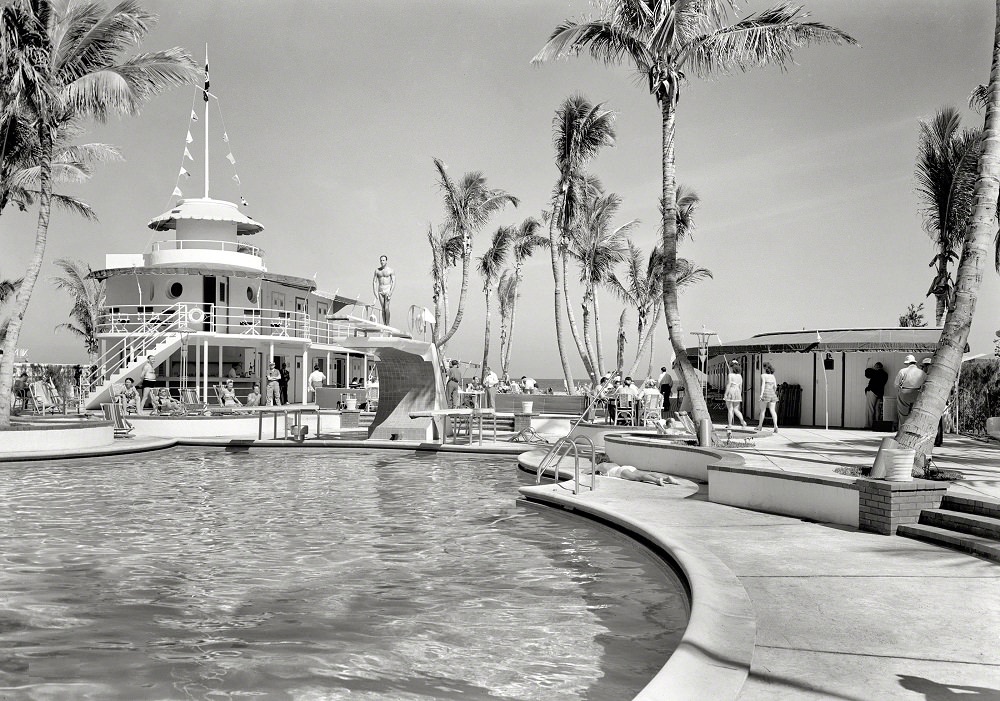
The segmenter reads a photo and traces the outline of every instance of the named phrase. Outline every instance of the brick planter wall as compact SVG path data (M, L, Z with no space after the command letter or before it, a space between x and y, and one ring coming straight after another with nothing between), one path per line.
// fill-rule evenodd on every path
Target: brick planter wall
M894 482L861 478L856 481L859 492L859 529L886 535L894 535L899 525L917 523L921 510L938 508L947 490L947 483L916 479L910 482Z
M520 413L518 412L514 414L514 421L513 430L515 433L527 430L531 428L531 419L534 414Z
M360 411L346 410L342 410L340 414L341 422L341 428L360 428L360 417L361 413Z

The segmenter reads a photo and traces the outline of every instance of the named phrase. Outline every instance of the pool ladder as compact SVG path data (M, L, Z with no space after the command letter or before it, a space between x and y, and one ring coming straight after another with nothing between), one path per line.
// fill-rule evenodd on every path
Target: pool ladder
M572 451L574 462L574 484L573 493L578 495L580 484L580 453L578 441L585 441L589 446L589 456L591 465L590 478L590 490L594 491L596 487L596 448L592 440L587 436L564 436L548 451L539 464L536 475L536 484L541 484L542 477L546 468L551 464L552 468L554 481L558 482L559 478L558 464L560 459Z

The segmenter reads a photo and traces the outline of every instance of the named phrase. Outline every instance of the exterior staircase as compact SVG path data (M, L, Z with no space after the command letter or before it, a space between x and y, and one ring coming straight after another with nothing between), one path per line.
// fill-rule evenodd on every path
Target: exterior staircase
M900 525L897 530L898 535L922 540L967 552L995 561L1000 563L1000 501L985 498L945 495L939 508L922 510L917 524Z
M87 396L85 402L86 409L90 410L99 408L101 403L111 401L114 387L121 385L128 378L138 380L147 356L153 356L154 366L168 359L181 345L181 333L171 332L161 335L142 344L137 345L124 354L128 358L127 362L119 361L103 363L109 374ZM120 348L117 353L122 353Z

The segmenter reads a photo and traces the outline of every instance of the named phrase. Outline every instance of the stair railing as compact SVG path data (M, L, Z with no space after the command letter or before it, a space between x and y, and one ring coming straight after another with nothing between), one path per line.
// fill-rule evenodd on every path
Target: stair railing
M580 454L578 441L585 441L589 446L589 456L591 465L590 474L590 490L594 491L596 487L596 448L592 440L587 436L582 435L573 437L565 436L557 442L558 449L549 453L555 458L549 461L548 456L540 463L536 476L536 483L540 484L542 475L548 464L551 464L554 481L558 481L559 477L558 466L560 459L572 451L574 462L574 484L573 491L574 495L579 493L580 481Z
M155 314L145 326L144 330L126 332L124 336L107 348L103 354L99 356L91 372L85 378L88 394L112 378L125 367L143 357L170 335L179 332L182 323L188 320L187 305L178 306Z

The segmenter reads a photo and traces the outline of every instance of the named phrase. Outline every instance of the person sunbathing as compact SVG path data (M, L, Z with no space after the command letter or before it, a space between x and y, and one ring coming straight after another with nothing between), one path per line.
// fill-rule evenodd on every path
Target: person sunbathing
M154 401L155 412L160 415L173 415L185 413L184 407L176 400L170 397L168 389L164 387L159 389L158 393Z
M652 483L660 486L675 485L679 484L669 476L638 469L637 467L626 465L621 465L611 462L603 462L596 466L597 473L604 476L632 481Z
M662 419L652 422L653 425L659 435L676 436L687 436L691 435L683 423L676 419L671 418L667 419Z

